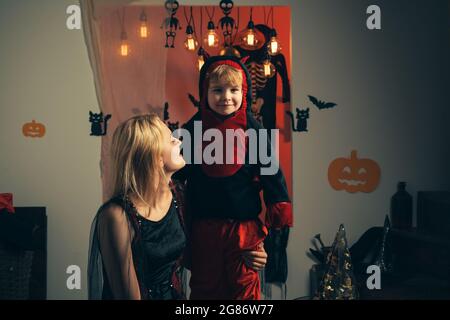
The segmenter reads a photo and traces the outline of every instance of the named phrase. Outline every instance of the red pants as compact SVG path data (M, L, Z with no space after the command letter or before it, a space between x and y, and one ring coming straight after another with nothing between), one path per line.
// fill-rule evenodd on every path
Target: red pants
M192 226L191 240L192 264L190 285L191 289L190 299L208 299L221 300L225 299L260 300L260 283L258 272L244 264L242 256L243 251L252 250L258 250L258 246L264 239L267 234L267 229L259 220L251 221L217 220L207 220L193 221Z

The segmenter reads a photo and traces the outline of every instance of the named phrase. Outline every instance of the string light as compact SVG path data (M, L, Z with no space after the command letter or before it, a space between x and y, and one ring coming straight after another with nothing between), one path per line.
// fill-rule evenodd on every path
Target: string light
M280 47L278 42L276 36L272 36L269 45L269 52L271 55L275 55L279 53L280 51Z
M246 28L240 34L240 45L249 50L255 50L261 48L264 44L259 31L255 29L255 25L253 19L253 8L250 8L250 18ZM274 65L270 62L270 56L274 56L280 53L282 48L277 37L277 33L274 27L274 10L272 6L270 14L272 14L272 29L269 42L267 43L267 52L269 58L264 60L263 64L264 74L268 77L272 77L275 71ZM211 16L206 8L209 18L206 37L200 34L200 38L204 44L204 48L218 48L220 40L213 21L214 11L214 7ZM189 51L195 51L199 49L199 43L196 36L195 29L193 25L193 15L191 6L190 18L185 14L188 24L186 30L186 38L184 42L185 48ZM122 27L120 49L120 55L124 57L129 56L131 52L130 46L125 28L125 8L123 8L123 15L121 18L118 10L118 13ZM141 38L149 38L149 29L147 16L144 7L139 17L140 22L139 33ZM231 52L232 48L225 46L220 50L219 55L226 54L232 54L238 56L239 52ZM199 53L197 63L199 70L205 62L205 56ZM269 23L270 16L268 16L267 23Z
M200 47L197 53L198 56L197 63L198 70L200 71L204 64L206 60L210 57L206 50L205 51L203 47Z
M260 31L256 29L252 18L253 12L253 8L250 8L250 19L247 25L247 28L243 30L239 33L239 46L247 50L255 50L259 49L263 46L265 42L264 35Z
M186 29L186 35L187 35L186 39L184 43L185 47L188 51L195 51L198 47L198 42L195 37L194 34L192 26L188 25Z
M209 21L208 24L208 32L206 37L205 40L206 45L211 48L214 47L218 47L219 42L219 38L215 30L215 27L213 21Z
M127 36L127 34L125 30L125 7L123 7L123 13L121 18L119 11L117 11L118 18L121 25L121 33L120 40L121 38L120 49L120 55L124 57L128 56L130 52L130 47L128 43Z
M143 9L140 16L141 25L140 26L140 31L139 33L141 38L147 38L148 36L147 15L146 17L146 14L144 9Z
M120 52L121 56L125 57L128 56L128 55L130 51L129 45L127 39L127 35L125 31L122 31L121 36L121 41Z
M272 18L272 29L271 36L270 40L268 44L268 53L272 56L274 56L280 53L281 51L281 47L279 42L277 38L277 33L274 27L274 10L272 6L271 10Z
M250 8L250 19L248 23L246 33L245 31L243 40L246 42L247 46L253 47L257 45L259 41L256 36L256 34L254 30L254 23L252 19L253 8Z
M195 35L194 34L194 29L192 26L193 22L194 24L193 13L193 9L191 5L190 10L190 16L188 20L187 16L186 11L184 8L184 13L186 20L187 24L186 31L186 39L184 42L185 48L189 51L193 51L197 50L198 46L198 42Z
M271 63L270 58L268 58L263 61L263 68L264 74L266 78L272 78L275 74L276 70L273 64Z
M222 56L234 56L240 58L241 58L241 55L237 49L232 46L225 46L219 51L219 55Z
M204 58L201 54L200 56L199 54L197 63L198 65L198 70L200 71L203 66L205 62Z
M209 19L208 26L207 25L208 32L205 38L204 37L204 42L207 47L212 48L218 47L219 43L219 38L215 30L216 29L213 20L214 19L215 7L213 7L212 13L211 15L207 7L205 7L205 10L207 14ZM201 18L200 22L202 23L203 18L202 17L202 7L200 11Z

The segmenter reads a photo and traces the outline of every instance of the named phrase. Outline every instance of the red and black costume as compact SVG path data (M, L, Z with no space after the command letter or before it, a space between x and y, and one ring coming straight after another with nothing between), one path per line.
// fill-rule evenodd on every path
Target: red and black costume
M267 227L258 219L262 209L260 194L262 189L267 211L268 226L278 228L293 225L292 209L284 177L279 168L274 175L261 175L260 170L263 166L258 159L256 164L249 164L249 140L243 134L237 139L242 139L242 144L245 148L245 164L237 161L238 151L236 145L234 151L234 162L230 164L197 164L193 161L174 175L174 179L186 181L186 205L192 221L191 239L192 253L191 299L260 299L260 287L258 273L244 264L241 255L244 250L256 250L267 234ZM202 121L202 131L212 128L219 129L222 133L225 141L225 129L241 129L245 131L251 128L256 130L263 129L250 113L251 93L251 79L243 63L235 57L219 56L208 59L200 72L200 109L184 126L194 137L194 121ZM241 71L243 78L243 102L239 110L228 116L219 115L209 108L207 100L209 80L209 73L220 64L227 64ZM268 144L266 150L270 152L270 140L263 142ZM201 148L202 152L209 142L203 142ZM194 155L196 147L193 143L191 155ZM224 142L223 155L226 155ZM258 135L258 147L260 136Z

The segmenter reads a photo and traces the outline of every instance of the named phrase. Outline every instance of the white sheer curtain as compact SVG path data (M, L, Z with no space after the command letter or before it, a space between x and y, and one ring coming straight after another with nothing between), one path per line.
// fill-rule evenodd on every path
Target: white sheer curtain
M101 174L103 189L103 201L107 200L111 194L110 149L110 144L113 133L118 124L135 115L162 110L165 100L167 50L164 46L166 37L160 28L162 21L167 14L163 6L136 6L128 5L131 1L80 0L82 14L84 35L94 79L99 109L105 115L111 113L112 117L108 123L107 135L102 137L101 158ZM139 37L140 15L145 8L149 30L149 37L145 39ZM119 53L122 28L126 30L130 51L128 57L122 57ZM96 112L94 106L92 111Z

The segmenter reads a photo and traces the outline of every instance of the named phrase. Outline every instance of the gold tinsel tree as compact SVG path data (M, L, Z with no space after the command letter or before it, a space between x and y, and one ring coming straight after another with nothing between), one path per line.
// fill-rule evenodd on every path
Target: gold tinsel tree
M358 299L358 292L349 250L347 243L344 226L341 224L337 233L335 239L326 259L326 271L322 279L314 299L323 300L347 300Z

